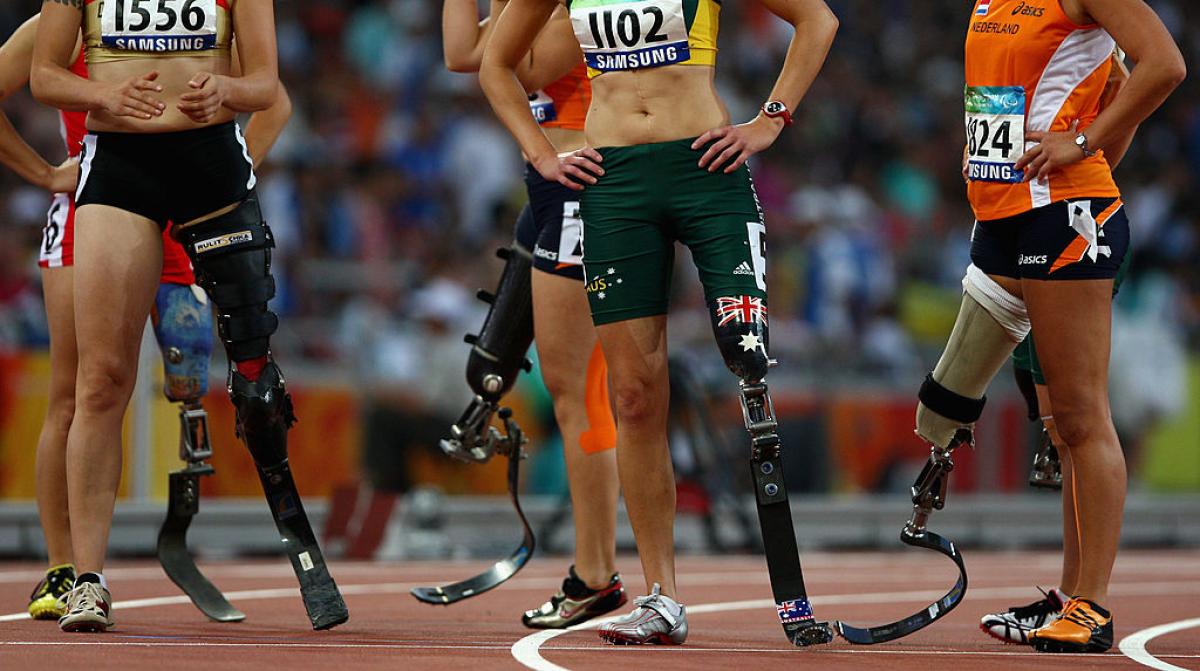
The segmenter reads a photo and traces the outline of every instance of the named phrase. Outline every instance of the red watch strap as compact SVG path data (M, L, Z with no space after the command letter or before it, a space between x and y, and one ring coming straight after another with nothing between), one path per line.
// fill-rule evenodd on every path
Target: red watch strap
M765 115L771 118L779 118L783 120L785 126L789 126L793 124L792 115L785 105L777 101L769 101L764 103L761 109ZM774 104L779 107L779 111L773 112L769 109Z

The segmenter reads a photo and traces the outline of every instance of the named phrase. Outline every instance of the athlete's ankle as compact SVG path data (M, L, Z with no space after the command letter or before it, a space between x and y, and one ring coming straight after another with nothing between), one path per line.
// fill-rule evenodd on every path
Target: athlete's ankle
M79 574L76 579L76 584L89 583L99 584L104 589L108 589L106 578L102 573L96 572L85 572Z

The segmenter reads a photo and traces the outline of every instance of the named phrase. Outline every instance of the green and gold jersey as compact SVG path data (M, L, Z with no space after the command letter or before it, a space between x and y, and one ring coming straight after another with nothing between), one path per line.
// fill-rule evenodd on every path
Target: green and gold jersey
M715 65L720 4L717 0L568 0L568 7L575 33L586 59L589 77L595 77L604 72L650 68L671 65Z

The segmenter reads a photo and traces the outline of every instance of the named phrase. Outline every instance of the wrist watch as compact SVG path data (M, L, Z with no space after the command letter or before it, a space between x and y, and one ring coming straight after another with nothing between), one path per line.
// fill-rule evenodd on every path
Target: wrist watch
M779 118L784 122L785 126L789 126L793 124L792 116L784 103L776 100L772 100L764 103L761 108L764 115L771 118Z
M1075 138L1075 145L1080 148L1084 155L1089 158L1096 156L1096 151L1090 150L1088 144L1088 139L1084 133L1079 133Z

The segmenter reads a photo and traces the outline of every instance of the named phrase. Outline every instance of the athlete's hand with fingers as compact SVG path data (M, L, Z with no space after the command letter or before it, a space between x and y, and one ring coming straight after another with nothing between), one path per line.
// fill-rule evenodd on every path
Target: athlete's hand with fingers
M147 120L162 115L166 105L155 94L163 92L162 86L156 82L159 74L156 70L114 84L106 88L100 99L100 108L114 116L129 116Z
M588 185L596 184L599 177L605 173L600 164L603 160L602 154L590 147L585 147L578 150L552 156L533 162L535 169L548 181L555 181L575 191L581 191Z
M699 167L715 173L721 166L725 166L724 173L731 173L737 170L753 155L770 147L778 136L783 126L782 122L760 115L752 121L734 126L729 125L711 129L697 138L690 147L694 150L698 150L711 143L698 162Z
M50 177L46 186L51 193L72 193L76 190L79 172L78 168L79 162L77 158L69 158L62 163L51 170Z
M1035 178L1040 182L1044 182L1052 172L1061 167L1081 161L1086 157L1083 151L1076 143L1078 132L1078 120L1071 125L1070 130L1059 132L1028 131L1025 135L1026 141L1039 143L1034 147L1025 152L1015 165L1015 169L1025 171L1023 182L1027 182Z
M208 123L219 112L228 96L227 77L206 72L200 72L193 76L187 85L193 90L180 96L178 109L192 120L198 123Z

